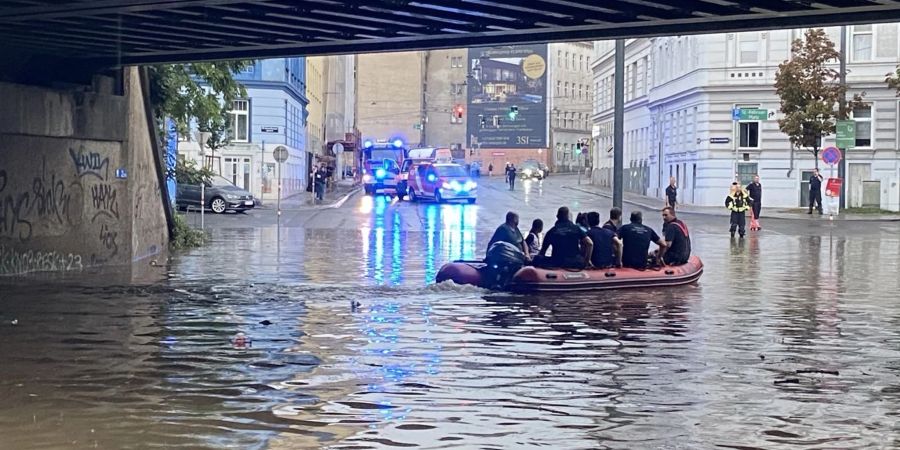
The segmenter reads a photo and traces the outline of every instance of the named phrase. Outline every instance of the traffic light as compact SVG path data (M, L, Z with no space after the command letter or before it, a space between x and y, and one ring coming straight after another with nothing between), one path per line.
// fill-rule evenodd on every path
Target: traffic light
M509 107L509 110L508 115L509 119L513 121L516 120L519 110L518 106L513 105Z
M456 105L454 109L454 114L457 119L463 119L464 109L462 105Z

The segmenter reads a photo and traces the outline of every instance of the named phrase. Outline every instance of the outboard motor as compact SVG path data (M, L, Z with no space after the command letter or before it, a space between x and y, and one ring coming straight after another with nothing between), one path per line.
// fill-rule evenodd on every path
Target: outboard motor
M494 290L503 290L512 278L526 263L526 257L522 250L507 242L500 241L494 243L488 250L485 260L486 265L482 270L482 287Z

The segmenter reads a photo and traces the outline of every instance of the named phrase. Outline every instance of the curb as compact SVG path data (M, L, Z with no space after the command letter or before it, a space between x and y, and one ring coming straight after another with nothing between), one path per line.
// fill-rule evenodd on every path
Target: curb
M816 221L827 221L829 220L825 215L812 217L796 217L792 215L787 215L779 213L773 214L766 214L760 217L768 219L789 220ZM868 218L864 217L852 218L839 218L834 220L853 222L900 222L900 215L896 218ZM727 217L727 214L703 211L692 211L679 209L677 213L715 217ZM604 192L592 191L570 186L561 186L562 188L612 199L612 195ZM659 205L653 205L623 198L623 202L649 210L660 209Z
M356 187L343 196L342 198L330 205L324 206L328 208L337 209L341 207L353 196L361 191L361 187Z

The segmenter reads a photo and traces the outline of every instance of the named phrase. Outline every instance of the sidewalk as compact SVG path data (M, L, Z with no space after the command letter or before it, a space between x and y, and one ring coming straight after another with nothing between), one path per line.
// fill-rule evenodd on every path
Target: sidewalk
M764 204L760 217L790 220L829 220L828 213L820 215L818 213L808 214L805 208L788 209L766 208ZM628 192L623 192L623 199L625 203L651 210L662 209L665 200ZM723 199L723 207L702 206L683 204L679 204L676 210L680 213L714 216L727 216L731 214L725 209ZM876 214L842 214L834 216L834 220L851 221L894 222L900 222L900 215ZM608 198L612 198L611 189L598 187L590 185L562 185L563 188Z
M326 191L322 203L317 205L314 200L315 198L313 193L304 191L281 199L281 210L301 210L331 208L338 208L351 197L361 190L361 186L351 180L342 180L335 184L333 188ZM260 209L275 209L277 203L273 200L268 200L266 204L258 207Z

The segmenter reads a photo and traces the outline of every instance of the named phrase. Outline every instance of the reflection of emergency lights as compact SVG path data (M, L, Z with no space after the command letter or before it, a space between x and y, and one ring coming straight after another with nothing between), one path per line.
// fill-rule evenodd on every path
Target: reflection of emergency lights
M395 139L392 141L392 145L397 148L399 148L403 147L403 141L400 139Z
M463 117L464 109L462 105L456 105L455 109L454 110L455 117L458 119L462 119Z
M368 140L364 141L364 148L371 148L374 144L371 140Z
M376 178L381 179L385 178L386 174L386 173L385 169L381 168L377 168L379 169L376 169L375 174Z
M434 182L436 180L436 176L434 174L430 174L427 176L427 180L430 182Z

